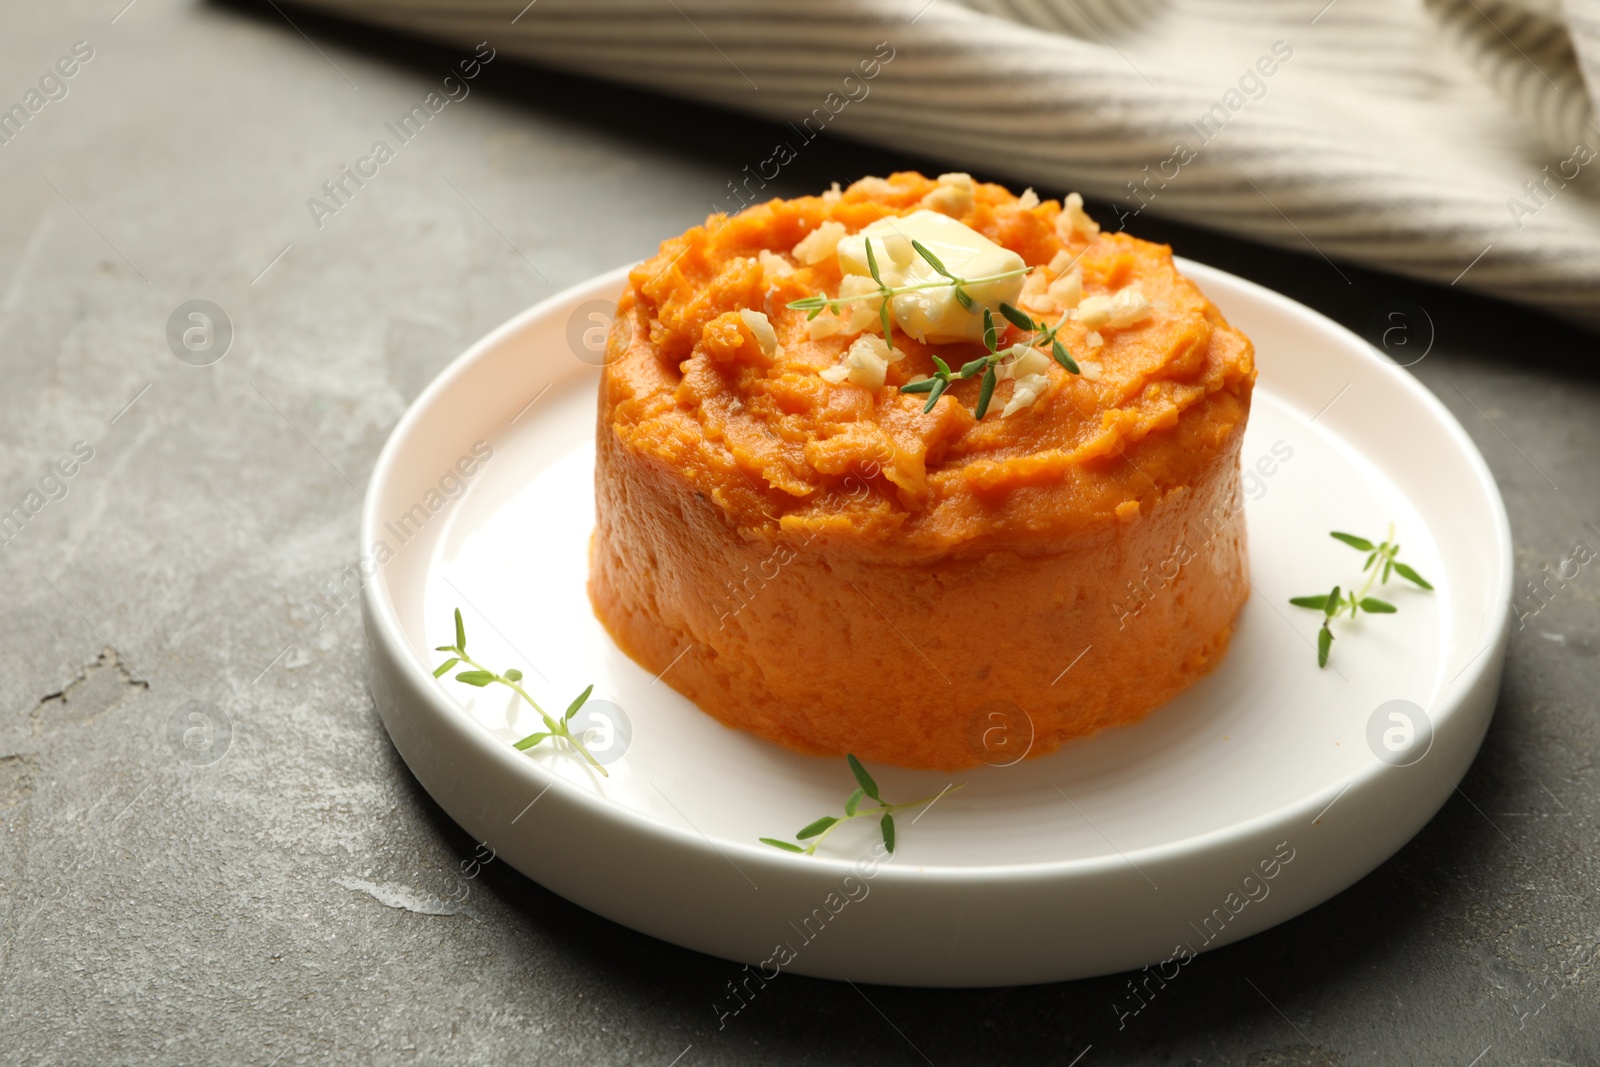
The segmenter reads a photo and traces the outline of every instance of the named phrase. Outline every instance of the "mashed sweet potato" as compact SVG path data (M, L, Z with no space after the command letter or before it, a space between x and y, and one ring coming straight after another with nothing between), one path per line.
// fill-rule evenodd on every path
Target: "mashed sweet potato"
M597 615L626 653L723 722L798 750L942 770L1045 753L1069 739L1142 717L1210 669L1226 651L1234 618L1248 592L1237 461L1255 375L1252 346L1174 266L1169 248L1098 230L1073 197L1065 206L962 178L901 173L817 197L772 201L690 230L630 273L600 390L590 595ZM895 328L893 354L878 388L824 377L873 326L862 328L848 308L818 324L788 303L847 285L832 244L883 219L931 209L953 217L1035 269L1021 283L1021 308L1054 324L1080 375L1051 360L1033 384L1038 398L1002 417L1022 380L1000 380L985 419L975 418L979 379L958 381L924 414L925 397L898 388L935 370L934 354L954 368L986 352L973 342L923 344ZM1002 348L1023 333L1003 321Z

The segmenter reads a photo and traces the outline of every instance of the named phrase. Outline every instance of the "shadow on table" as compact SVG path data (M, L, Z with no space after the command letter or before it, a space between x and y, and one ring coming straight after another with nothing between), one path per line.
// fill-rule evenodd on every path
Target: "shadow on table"
M501 905L488 912L510 928L495 937L500 950L543 971L555 966L574 989L600 987L635 1010L634 1024L670 1026L707 1051L750 1057L757 1048L801 1048L816 1062L1028 1063L1070 1064L1089 1045L1118 1062L1183 1062L1218 1037L1262 1050L1269 1064L1322 1064L1324 1054L1340 1059L1338 1038L1319 1048L1311 1042L1329 1035L1300 1033L1280 1008L1303 1016L1306 1003L1334 996L1353 983L1392 986L1395 1002L1414 999L1406 974L1394 974L1393 961L1426 957L1437 950L1436 917L1468 905L1470 872L1504 850L1493 825L1458 794L1400 853L1351 888L1294 920L1234 945L1200 955L1169 983L1145 982L1142 1009L1130 989L1148 977L1142 971L1046 985L976 989L922 989L863 986L787 974L769 982L738 1014L720 1017L733 1004L727 985L745 977L740 965L661 942L585 911L499 863L484 867L475 885ZM394 754L395 773L405 779L416 805L449 850L471 856L475 843L427 796ZM1497 788L1475 769L1462 785L1480 803ZM1499 743L1492 730L1486 753Z

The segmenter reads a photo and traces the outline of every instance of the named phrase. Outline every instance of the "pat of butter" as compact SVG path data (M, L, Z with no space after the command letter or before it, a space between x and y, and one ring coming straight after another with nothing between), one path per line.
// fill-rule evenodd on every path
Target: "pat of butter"
M843 275L870 276L864 244L870 238L882 281L892 288L944 280L938 271L910 245L914 239L935 255L953 276L973 279L1022 270L1026 266L1019 255L996 244L962 223L936 211L920 210L909 215L882 219L839 241L837 255ZM928 343L981 342L983 337L982 306L988 306L998 320L1000 302L1016 304L1026 276L1020 273L1004 279L963 287L974 303L970 311L959 302L951 285L939 285L892 297L891 310L896 326L919 341Z

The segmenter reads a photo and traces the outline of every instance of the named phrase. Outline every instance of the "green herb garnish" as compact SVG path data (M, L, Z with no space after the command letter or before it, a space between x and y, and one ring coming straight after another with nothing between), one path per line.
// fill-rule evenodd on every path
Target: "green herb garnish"
M931 394L923 409L923 413L930 412L939 399L949 387L952 381L971 376L967 372L971 364L964 366L959 374L953 375L951 369L937 354L931 356L935 364L935 375L906 384L900 388L900 392L912 394L925 393Z
M988 354L965 364L957 374L937 355L933 355L935 374L900 386L900 393L929 395L922 412L929 413L953 382L983 375L975 415L980 421L986 415L998 381L996 367L1018 348L1044 348L1068 373L1080 374L1079 366L1056 335L1068 320L1066 314L1054 327L1003 301L999 309L1006 320L1032 335L1022 343L1002 350L998 347L1002 329L987 306L982 307L984 325L983 342ZM913 238L912 247L940 276L940 280L892 287L883 280L871 237L863 241L869 274L877 286L877 292L832 298L819 294L789 302L787 308L808 311L808 321L829 308L838 316L843 305L866 300L878 300L878 314L886 345L893 349L891 307L892 298L903 293L948 286L962 307L972 313L976 307L967 287L1027 274L1033 267L968 279L953 274L931 250Z
M976 417L981 420L985 413L996 382L994 365L1004 354L995 351L998 329L989 310L986 306L983 310L985 344L989 351L988 355L979 357L963 365L958 372L953 372L946 362L936 354L931 356L935 365L935 375L900 386L900 392L910 394L930 393L929 399L923 409L924 414L929 412L953 381L970 379L982 372L984 375Z
M931 804L946 792L961 788L963 783L948 786L938 794L908 803L890 804L882 799L878 785L856 756L848 754L846 758L858 786L845 801L843 816L826 815L801 828L795 835L796 842L766 837L758 839L763 843L787 852L813 856L821 844L834 829L850 820L877 816L884 845L892 855L896 846L896 829L894 813Z
M900 386L900 393L931 393L930 398L923 410L927 414L954 380L967 380L982 373L978 402L974 410L975 418L981 421L986 415L998 381L997 368L1002 362L1019 354L1017 350L1049 345L1054 358L1071 374L1080 374L1079 367L1056 336L1066 318L1053 327L1042 321L1036 321L1015 306L1002 302L1000 306L1001 314L1008 322L1034 334L1031 338L1001 350L999 346L1002 328L987 307L983 308L983 342L988 354L963 364L959 373L952 373L947 364L937 355L932 356L936 366L935 375Z
M970 312L972 308L972 300L969 294L965 291L964 286L972 283L956 276L947 270L938 257L918 241L913 239L911 242L914 249L939 274L950 281L954 296L964 309Z
M1323 619L1317 642L1318 668L1327 666L1333 638L1330 623L1346 610L1353 619L1361 610L1371 614L1394 614L1399 608L1387 601L1368 595L1375 584L1385 585L1393 574L1397 574L1423 589L1431 591L1434 587L1411 566L1398 560L1399 544L1394 541L1394 529L1391 523L1387 539L1377 544L1356 535L1337 531L1330 532L1330 537L1368 554L1362 569L1368 576L1359 591L1343 593L1337 584L1327 594L1292 597L1289 602L1293 605L1323 612Z
M890 310L890 301L893 294L890 288L883 282L872 247L871 239L867 238L863 241L870 275L877 284L881 295L878 312L886 346L893 350L892 329Z
M1002 314L1017 327L1034 335L1024 344L1034 348L1047 348L1054 359L1071 374L1077 375L1081 373L1080 368L1057 336L1058 332L1068 320L1068 314L1064 314L1059 322L1052 327L1043 320L1035 320L1024 311L1003 302L1000 306Z
M889 302L895 296L907 293L950 286L957 301L968 311L973 311L973 301L966 287L1000 281L1025 274L1033 268L1025 267L1010 271L973 278L959 277L948 271L938 257L918 241L912 240L911 245L941 277L937 280L892 287L884 283L878 268L871 238L865 238L864 243L869 272L878 286L878 291L847 297L829 297L819 294L792 301L785 306L791 309L808 311L808 319L813 319L826 308L838 315L844 305L867 300L877 300L886 343L893 347L890 331Z
M522 672L512 667L501 674L493 672L468 655L462 614L457 607L454 617L456 643L452 646L437 646L436 651L450 653L451 657L433 671L434 678L440 678L453 668L463 663L472 668L455 674L455 681L481 688L497 683L512 689L538 713L546 726L546 730L532 734L515 743L516 750L525 751L552 737L564 739L603 776L610 776L606 770L570 731L569 724L593 692L592 684L573 700L560 720L553 719L521 686Z

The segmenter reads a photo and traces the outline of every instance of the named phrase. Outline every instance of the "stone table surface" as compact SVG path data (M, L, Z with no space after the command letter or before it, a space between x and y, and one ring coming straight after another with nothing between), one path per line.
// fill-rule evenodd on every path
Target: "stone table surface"
M22 1063L440 1062L698 1064L1600 1064L1596 741L1600 578L1586 568L1544 603L1525 598L1495 721L1461 789L1412 843L1353 888L1292 922L1206 956L1120 1030L1112 1008L1128 976L1024 988L924 992L782 977L720 1031L711 1006L737 968L609 924L494 862L473 877L464 906L445 903L475 845L422 792L392 749L363 683L359 610L318 611L324 585L355 559L360 492L386 435L427 381L469 343L532 302L651 250L700 219L745 163L765 157L775 132L764 123L514 64L502 56L319 228L305 203L440 81L463 49L419 44L263 2L61 0L0 11L0 103L20 99L62 56L92 51L0 152L0 511L22 506L28 520L4 542L0 721L0 1061ZM1135 230L1284 292L1359 330L1393 300L1425 308L1437 336L1414 372L1457 416L1487 457L1512 512L1518 587L1600 541L1600 401L1593 336L1510 306L1259 246L1144 217ZM923 162L819 139L774 184L783 196ZM193 298L223 307L235 331L225 358L204 367L179 361L166 339L172 313ZM216 705L232 728L221 760L199 765L181 739L190 700Z

